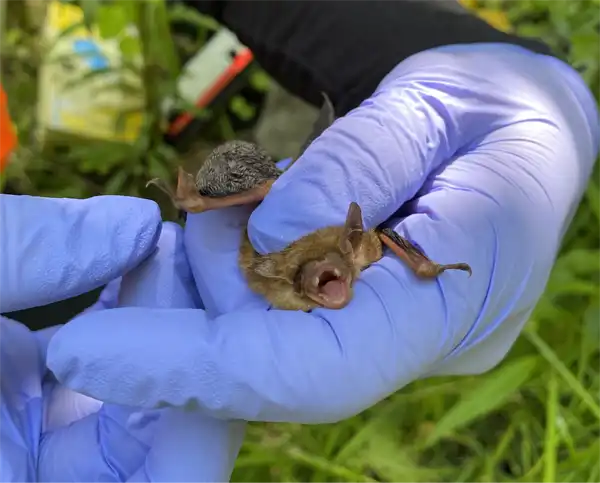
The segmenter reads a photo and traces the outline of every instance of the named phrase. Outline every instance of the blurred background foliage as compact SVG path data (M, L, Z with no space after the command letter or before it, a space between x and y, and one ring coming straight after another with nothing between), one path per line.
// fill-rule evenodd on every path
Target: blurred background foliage
M600 344L599 249L600 194L597 169L568 233L544 296L523 333L501 366L482 376L437 379L415 382L363 414L336 424L313 426L286 424L251 424L233 476L233 481L447 481L600 482L600 453L599 348ZM49 132L40 135L40 66L50 57L53 45L41 36L45 2L39 0L24 2L2 2L2 82L8 94L11 113L18 128L20 147L2 181L5 192L52 196L86 197L102 194L155 196L144 189L145 182L151 177L172 177L175 163L188 159L198 163L199 154L225 139L236 137L250 138L272 81L255 67L246 86L219 111L197 111L176 96L175 83L184 61L196 52L218 26L213 20L177 4L167 6L162 0L110 2L109 7L94 0L80 0L85 16L83 23L107 39L116 39L123 58L118 65L109 65L99 73L85 74L71 86L94 81L94 77L126 71L133 75L115 84L131 101L130 111L141 110L139 136L131 143L104 141ZM598 100L599 94L600 0L486 0L466 0L461 2L497 28L540 38L550 45L558 55L578 69ZM167 98L175 109L188 110L208 121L195 146L181 153L164 140L168 117L161 108ZM127 23L135 24L139 35L132 34ZM169 207L162 199L161 205L169 218ZM181 35L192 28L195 35Z

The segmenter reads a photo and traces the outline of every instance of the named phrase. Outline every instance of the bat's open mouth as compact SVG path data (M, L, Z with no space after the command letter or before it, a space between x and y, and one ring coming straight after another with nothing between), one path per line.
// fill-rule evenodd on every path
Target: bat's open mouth
M321 298L325 301L328 308L340 308L346 305L350 299L350 287L347 279L342 277L337 269L325 270L318 276L318 291Z
M352 274L339 255L335 254L328 254L327 258L320 260L314 260L307 263L303 266L300 272L300 280L301 285L299 288L300 293L314 301L321 307L333 309L339 309L345 307L350 301L352 297Z

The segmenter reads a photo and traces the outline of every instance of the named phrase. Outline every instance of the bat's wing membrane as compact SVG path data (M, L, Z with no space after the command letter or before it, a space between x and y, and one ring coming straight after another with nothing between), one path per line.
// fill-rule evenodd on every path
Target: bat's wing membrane
M296 159L302 155L311 143L323 133L335 120L335 111L332 103L329 97L324 92L322 94L324 101L317 118L314 124L311 132L306 140L303 144Z

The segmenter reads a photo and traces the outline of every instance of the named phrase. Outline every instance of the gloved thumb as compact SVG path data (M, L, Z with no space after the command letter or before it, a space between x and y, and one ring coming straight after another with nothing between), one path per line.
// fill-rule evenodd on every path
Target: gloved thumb
M185 230L185 248L197 288L207 313L210 318L237 310L248 309L268 309L268 303L250 290L239 266L238 257L240 244L250 216L255 209L255 205L239 206L196 214L188 214ZM290 163L291 159L285 159L278 163L278 168L283 169Z

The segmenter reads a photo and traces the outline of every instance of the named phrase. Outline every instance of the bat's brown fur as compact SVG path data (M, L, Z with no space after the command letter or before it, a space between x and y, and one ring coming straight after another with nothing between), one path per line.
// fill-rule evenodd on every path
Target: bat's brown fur
M245 231L242 240L239 259L239 265L251 289L264 297L276 308L283 309L308 311L320 306L327 306L326 300L320 303L309 297L301 287L303 272L307 270L307 264L312 261L325 261L336 267L348 280L348 296L343 304L334 308L341 308L349 303L352 297L352 287L360 272L380 259L383 253L381 240L375 230L360 231L350 250L343 250L340 245L349 237L345 226L335 226L324 228L311 233L292 243L282 251L265 255L258 254L252 246ZM319 276L318 270L308 276Z

